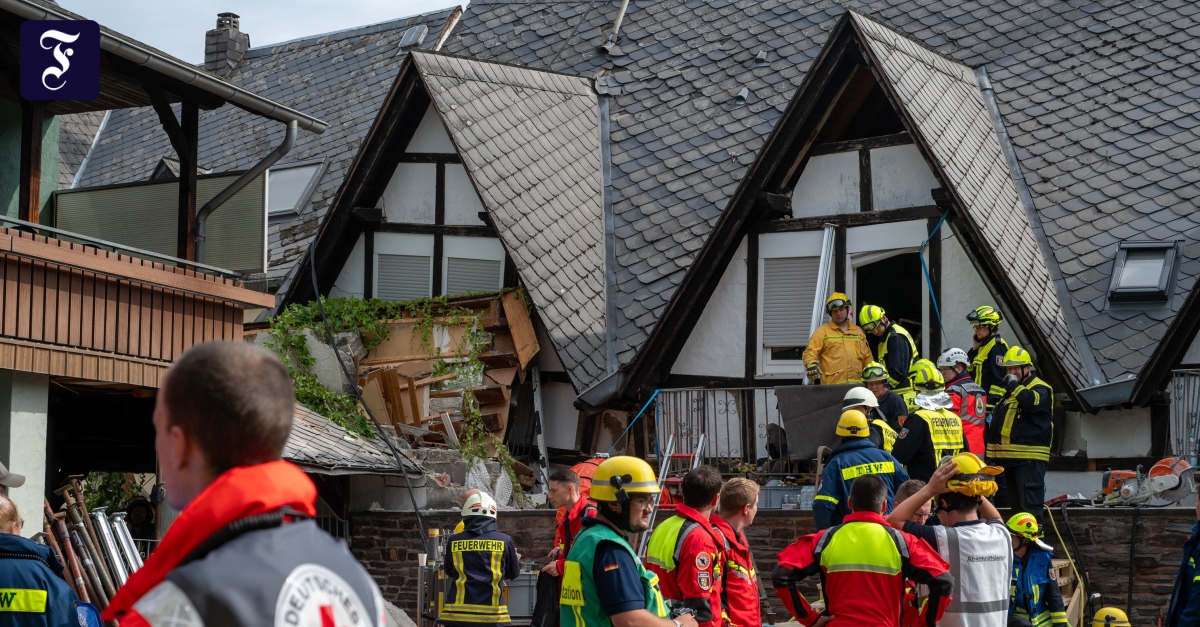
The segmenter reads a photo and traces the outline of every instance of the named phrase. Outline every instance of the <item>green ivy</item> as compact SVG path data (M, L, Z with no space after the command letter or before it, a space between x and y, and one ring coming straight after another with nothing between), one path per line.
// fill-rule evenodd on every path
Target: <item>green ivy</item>
M86 507L89 511L97 507L107 507L110 513L118 511L131 499L142 494L144 486L128 480L123 472L90 472L83 480L83 490L86 502Z

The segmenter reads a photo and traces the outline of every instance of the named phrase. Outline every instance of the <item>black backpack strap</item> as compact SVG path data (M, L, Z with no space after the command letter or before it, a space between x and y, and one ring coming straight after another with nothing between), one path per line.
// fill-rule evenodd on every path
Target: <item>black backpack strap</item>
M249 532L279 527L286 523L310 519L308 515L288 507L285 507L275 511L239 519L219 530L203 541L187 555L184 559L180 561L177 567L202 559L214 550L240 536Z

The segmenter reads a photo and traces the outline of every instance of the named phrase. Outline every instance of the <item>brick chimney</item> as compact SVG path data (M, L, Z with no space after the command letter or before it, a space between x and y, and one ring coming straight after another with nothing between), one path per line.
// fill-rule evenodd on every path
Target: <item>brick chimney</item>
M231 76L250 46L249 34L239 31L239 16L231 12L218 13L216 28L207 32L205 38L205 56L204 69L224 77Z

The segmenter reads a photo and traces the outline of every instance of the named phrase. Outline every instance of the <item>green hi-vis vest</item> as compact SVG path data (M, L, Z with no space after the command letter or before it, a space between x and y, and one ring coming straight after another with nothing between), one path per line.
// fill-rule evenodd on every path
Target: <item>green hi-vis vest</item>
M1050 445L1021 444L1012 443L1011 439L1015 421L1017 420L1019 411L1016 396L1028 389L1042 386L1051 394L1050 415L1052 417L1054 408L1053 403L1052 388L1038 377L1034 377L1027 383L1016 387L996 408L998 413L1003 407L1003 419L999 443L988 443L987 448L988 459L1027 459L1048 462L1050 454ZM1031 390L1035 396L1035 404L1040 404L1040 392ZM1051 422L1051 438L1053 433L1053 426ZM1024 419L1031 419L1027 415Z
M666 618L668 614L658 583L657 575L645 569L635 552L624 538L604 523L587 526L576 538L568 555L562 575L560 598L560 621L562 627L612 627L611 618L604 612L593 576L594 559L598 545L603 541L611 541L628 551L638 569L638 574L643 584L647 610L661 618Z
M879 428L882 438L883 450L891 453L898 434L886 421L879 418L875 418L870 423Z
M914 413L926 422L931 437L934 451L934 462L935 466L940 464L940 460L947 456L952 456L962 451L964 439L961 418L948 409L943 408L936 410L920 409Z
M823 581L827 575L842 572L863 572L880 574L888 576L900 576L903 566L903 561L909 557L907 546L900 531L885 525L869 522L851 522L832 528L823 535L814 548L814 557L823 568Z
M911 358L903 373L904 379L896 379L887 368L885 359L888 352L888 344L887 340L879 342L877 361L884 365L887 376L887 383L893 391L904 396L906 392L911 391L911 384L907 374L908 370L918 357L917 347L910 333L897 323L892 323L891 328L896 333L906 339L910 346ZM903 381L904 386L900 387Z

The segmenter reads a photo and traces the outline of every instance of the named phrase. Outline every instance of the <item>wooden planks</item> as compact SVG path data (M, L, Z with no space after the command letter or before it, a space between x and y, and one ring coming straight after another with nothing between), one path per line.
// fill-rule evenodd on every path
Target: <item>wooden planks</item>
M530 319L525 303L518 292L510 292L501 296L501 301L518 358L521 371L524 371L531 360L537 354L539 347L534 328Z

